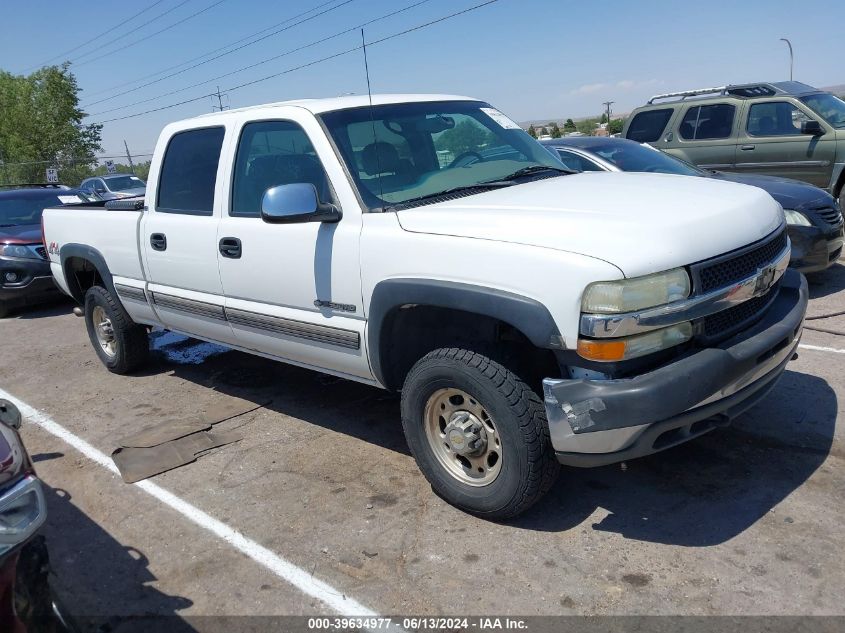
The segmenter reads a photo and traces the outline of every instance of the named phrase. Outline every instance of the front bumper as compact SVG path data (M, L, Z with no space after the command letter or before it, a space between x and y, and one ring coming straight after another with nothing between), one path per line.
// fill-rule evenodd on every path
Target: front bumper
M44 260L4 257L0 257L0 304L5 308L13 308L40 303L61 295L60 291L53 281L49 262ZM6 280L6 273L13 273L17 277L13 283Z
M630 378L610 380L548 379L543 380L545 402L552 444L561 463L574 466L598 466L643 456L674 446L729 422L760 400L774 384L796 351L808 302L807 281L796 270L789 270L783 275L777 297L759 322L717 347L703 349L650 372Z
M840 255L845 241L845 228L841 225L834 229L817 227L789 226L789 236L792 247L790 266L805 274L822 271L833 265Z

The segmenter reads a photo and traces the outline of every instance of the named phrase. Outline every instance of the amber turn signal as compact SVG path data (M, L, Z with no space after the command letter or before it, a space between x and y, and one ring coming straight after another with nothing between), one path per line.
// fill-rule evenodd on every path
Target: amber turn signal
M626 342L622 340L610 340L604 341L598 340L578 339L577 352L582 358L598 361L618 361L625 359Z

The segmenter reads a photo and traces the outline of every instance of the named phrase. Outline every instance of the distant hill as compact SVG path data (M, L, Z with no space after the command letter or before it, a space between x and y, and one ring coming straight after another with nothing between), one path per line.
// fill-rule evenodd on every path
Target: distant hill
M845 96L845 84L841 84L839 85L830 86L821 88L823 90L841 96Z

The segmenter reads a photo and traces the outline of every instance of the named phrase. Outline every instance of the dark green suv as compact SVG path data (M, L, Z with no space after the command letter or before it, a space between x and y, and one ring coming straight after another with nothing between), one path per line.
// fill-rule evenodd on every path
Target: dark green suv
M790 81L727 86L657 95L644 106L636 109L626 123L623 135L627 138L659 148L704 168L743 173L755 173L799 179L828 190L845 205L845 100L802 83Z

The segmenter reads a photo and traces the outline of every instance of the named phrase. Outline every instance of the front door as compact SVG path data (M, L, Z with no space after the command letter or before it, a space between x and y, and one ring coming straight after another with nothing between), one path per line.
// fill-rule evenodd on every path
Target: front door
M220 216L216 196L219 159L226 130L219 126L185 131L173 134L166 149L159 174L151 174L151 181L159 183L147 202L150 208L141 222L140 236L152 306L161 322L168 328L210 340L233 344L235 339L231 328L225 319L223 293L217 262L217 233Z
M257 350L304 365L326 368L338 373L371 378L364 343L364 321L359 263L359 241L362 221L361 210L346 177L323 132L310 115L304 117L300 108L289 108L284 119L241 121L236 156L225 180L229 185L217 234L220 277L226 298L226 313L240 346ZM267 188L294 183L313 183L321 201L334 204L342 210L342 219L336 223L268 224L261 219L261 200Z
M820 187L828 187L836 148L835 132L829 129L825 122L819 121L825 133L819 136L813 136L801 133L801 122L817 119L809 111L790 101L782 100L769 100L760 102L756 101L748 103L745 121L738 143L736 171L748 173L756 173L802 180Z

